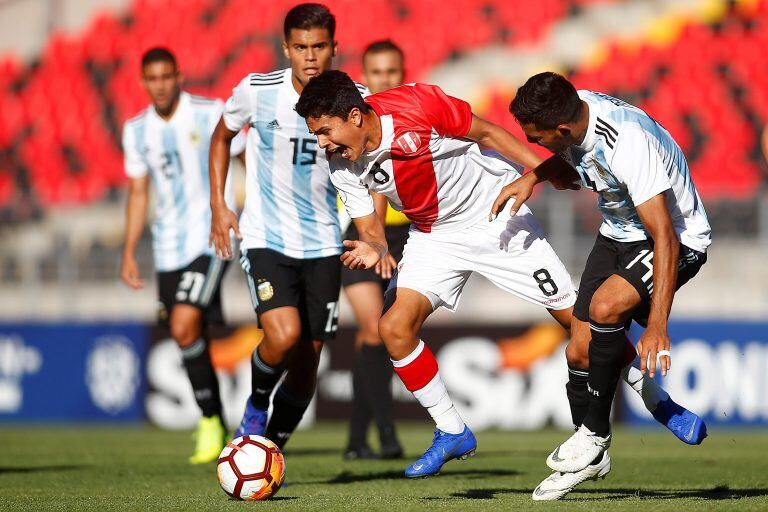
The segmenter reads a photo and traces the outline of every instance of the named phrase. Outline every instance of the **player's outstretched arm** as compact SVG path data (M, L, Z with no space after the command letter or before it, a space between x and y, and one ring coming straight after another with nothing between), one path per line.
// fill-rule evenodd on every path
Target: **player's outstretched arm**
M388 249L382 222L374 210L374 212L363 217L354 218L353 221L358 232L359 236L359 240L343 240L343 246L352 249L343 253L341 257L342 263L352 269L366 269L375 267L379 262L383 258L387 255Z
M653 240L653 289L648 326L638 342L638 350L641 361L641 371L650 370L650 378L655 375L657 355L660 350L670 351L670 342L667 332L667 326L676 287L679 253L679 242L667 206L665 194L662 192L636 207L639 216L644 226ZM662 376L666 374L671 365L671 356L660 357Z
M230 235L232 229L238 238L241 238L236 214L228 208L225 199L225 184L229 168L231 144L237 133L228 129L222 117L217 125L212 136L209 157L210 203L212 214L209 244L215 247L216 255L223 258L232 259L233 251Z
M529 169L535 168L542 162L542 158L533 152L527 145L503 128L495 124L485 120L473 114L470 128L467 134L467 138L475 141L482 146L496 151L504 157Z
M139 268L135 258L135 251L142 234L147 213L149 189L149 176L145 175L138 178L131 178L126 209L126 218L124 244L121 265L120 276L124 283L134 289L142 289L144 282L140 275Z

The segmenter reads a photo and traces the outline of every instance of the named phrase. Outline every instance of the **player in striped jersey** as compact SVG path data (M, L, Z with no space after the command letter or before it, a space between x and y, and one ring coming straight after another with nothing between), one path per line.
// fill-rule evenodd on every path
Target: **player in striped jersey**
M603 477L610 471L610 410L619 377L628 371L625 330L633 319L647 328L637 343L641 370L654 376L658 359L664 376L672 363L667 325L675 291L696 275L706 260L706 251L711 241L711 229L682 151L668 132L645 112L616 98L586 90L578 91L563 76L548 72L533 76L520 88L510 108L530 142L538 143L556 154L534 171L504 188L491 209L496 214L509 198L514 198L513 212L525 202L538 182L550 178L560 182L578 179L598 195L598 206L604 221L583 273L572 319L572 338L566 351L569 367L568 395L575 424L580 425L576 433L551 453L546 462L555 472L537 487L532 497L536 500L558 499L585 480ZM706 427L699 417L673 402L666 393L642 397L655 417L687 444L700 444L706 435Z
M384 195L372 193L379 218L384 220L386 238L390 254L374 269L352 270L346 267L342 268L342 285L355 315L358 326L355 341L355 357L353 371L353 392L348 445L343 456L348 459L376 457L367 443L368 424L374 419L379 432L380 448L379 456L386 459L402 457L403 450L397 438L392 417L392 367L378 330L378 323L383 307L383 292L386 288L392 275L392 271L402 256L403 249L407 240L410 223L405 215L393 209ZM375 94L401 85L404 77L404 62L402 50L389 40L370 43L362 56L363 78L370 91ZM353 240L359 238L353 222L344 234L344 239Z
M284 22L284 53L292 67L264 74L253 73L244 78L234 89L212 139L211 148L211 205L213 216L211 239L219 253L226 257L232 256L229 234L232 229L241 239L241 263L246 273L252 301L265 337L252 356L252 393L236 435L253 434L266 435L282 448L299 422L314 393L319 355L324 341L333 339L337 328L341 243L335 191L329 180L326 156L294 110L300 92L309 80L330 67L336 52L335 19L327 8L318 4L300 4L289 11ZM230 141L245 125L249 126L246 155L246 200L239 224L235 215L224 201L224 183L227 172L226 158ZM287 375L272 398L273 412L267 424L267 412L272 391L287 368Z
M207 245L211 214L207 206L209 194L208 167L209 140L223 109L222 101L192 95L180 90L183 81L174 56L165 48L155 48L147 51L142 60L142 82L152 102L142 113L126 122L123 131L125 170L131 181L126 212L126 231L120 278L131 288L140 289L144 286L134 254L146 220L150 180L155 189L157 201L156 219L152 228L155 269L158 277L160 320L169 325L171 334L181 349L184 363L198 404L203 414L196 433L196 448L189 462L200 463L215 461L226 439L217 378L211 364L205 326L223 322L219 288L225 265ZM239 135L232 147L233 154L242 152L245 138ZM227 202L233 204L232 192L227 188Z

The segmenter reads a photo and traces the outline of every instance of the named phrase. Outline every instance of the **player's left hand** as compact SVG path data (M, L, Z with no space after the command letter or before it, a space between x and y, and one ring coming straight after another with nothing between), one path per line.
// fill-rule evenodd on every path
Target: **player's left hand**
M388 252L375 266L375 270L378 275L384 279L389 279L393 276L393 271L396 267L397 263L393 256Z
M666 354L662 354L659 359L662 375L666 376L667 372L671 367L671 355L669 355L670 345L670 340L665 329L657 328L649 326L638 341L637 348L641 363L640 369L644 373L649 369L649 376L653 378L656 371L657 358L660 351L666 351Z
M343 253L340 258L343 264L352 270L357 269L366 269L375 267L381 258L379 250L371 244L360 240L343 240L343 246L352 249Z
M525 201L529 199L533 192L534 185L537 183L533 173L529 173L524 176L503 187L493 204L491 210L489 217L489 222L494 220L504 208L509 200L512 199L513 203L510 208L510 215L514 216Z

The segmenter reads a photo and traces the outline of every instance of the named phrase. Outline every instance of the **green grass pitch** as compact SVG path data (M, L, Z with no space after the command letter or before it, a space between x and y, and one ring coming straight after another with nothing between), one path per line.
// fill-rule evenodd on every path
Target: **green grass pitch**
M340 453L346 439L346 426L340 423L326 423L296 434L286 449L287 485L272 501L252 503L232 501L218 488L214 465L190 467L185 461L193 445L188 433L166 432L147 427L71 427L51 428L8 426L0 428L0 511L143 511L166 510L189 511L271 510L292 511L381 510L391 512L411 510L601 510L768 510L768 433L760 431L714 431L701 447L686 447L665 430L616 430L611 451L614 469L605 481L587 483L560 502L531 502L530 492L549 472L544 461L548 452L568 434L552 430L528 433L490 431L480 433L476 458L448 463L439 477L411 481L401 477L405 466L428 446L432 435L426 424L402 426L400 430L409 458L401 461L343 461Z

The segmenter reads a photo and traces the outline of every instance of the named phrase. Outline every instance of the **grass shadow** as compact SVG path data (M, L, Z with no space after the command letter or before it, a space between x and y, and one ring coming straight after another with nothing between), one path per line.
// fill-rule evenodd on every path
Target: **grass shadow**
M768 489L748 488L732 488L722 485L707 489L693 489L663 490L659 491L618 488L578 489L569 494L564 501L595 501L633 499L699 499L707 501L735 500L745 498L768 496ZM480 488L456 492L444 497L425 497L424 500L458 500L462 499L481 500L490 500L495 499L497 495L510 494L521 494L528 495L532 494L532 489L490 488ZM600 493L600 497L587 497L579 495L594 495Z
M359 474L349 471L342 471L332 478L325 480L320 480L296 482L296 485L325 484L334 485L352 484L353 483L386 480L406 480L402 470L391 470L389 471L360 473ZM481 478L497 476L518 476L522 473L516 470L472 469L467 470L449 471L441 474L441 478L455 476L459 476L463 478Z
M50 472L71 471L79 470L89 468L89 465L55 465L51 466L0 466L0 475L5 474L29 474Z

